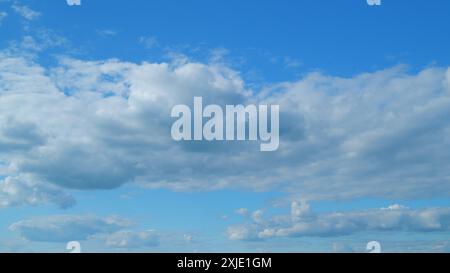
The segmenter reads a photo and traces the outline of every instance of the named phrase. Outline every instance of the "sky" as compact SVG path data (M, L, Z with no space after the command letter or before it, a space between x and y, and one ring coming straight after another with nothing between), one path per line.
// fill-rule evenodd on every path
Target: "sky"
M450 2L443 0L382 0L380 6L370 6L365 0L339 1L333 0L162 1L81 0L79 5L69 5L67 0L0 0L0 252L68 252L66 246L69 241L79 241L83 252L367 252L367 242L379 241L383 252L450 252L450 218L450 55L447 48L450 43ZM171 137L171 108L178 104L192 105L194 97L201 96L206 104L267 104L280 106L280 148L272 152L261 152L255 142L176 142Z

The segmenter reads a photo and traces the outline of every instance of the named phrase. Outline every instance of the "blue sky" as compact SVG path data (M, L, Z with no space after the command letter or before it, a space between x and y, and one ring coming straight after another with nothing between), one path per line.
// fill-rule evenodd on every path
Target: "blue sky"
M388 252L446 252L450 250L450 172L448 107L450 103L449 2L444 0L382 1L382 6L368 6L365 0L343 1L158 1L82 0L81 6L68 6L66 1L0 0L0 252L64 252L67 241L78 240L87 252L365 252L366 242L377 239ZM279 104L281 109L280 149L272 153L260 153L252 144L208 143L177 143L170 139L170 107L178 103L192 103L193 97L201 95L210 103L255 102Z

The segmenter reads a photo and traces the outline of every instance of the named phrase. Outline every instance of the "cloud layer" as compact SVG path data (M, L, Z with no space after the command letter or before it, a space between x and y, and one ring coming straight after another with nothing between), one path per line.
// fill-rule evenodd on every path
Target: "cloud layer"
M185 191L224 189L279 190L308 199L331 199L365 197L401 198L449 196L450 132L450 70L443 68L429 68L414 74L407 73L403 67L397 67L347 78L332 77L313 72L296 81L269 85L261 90L250 90L238 72L220 63L202 63L179 60L169 63L134 63L115 60L89 61L60 57L57 64L51 67L42 66L32 58L4 52L0 56L0 175L8 179L23 176L62 188L87 190L116 188L126 183L133 183L150 188L166 188ZM177 104L191 105L194 96L202 96L205 104L280 104L281 141L280 149L273 153L259 153L255 143L174 142L170 136L170 109Z

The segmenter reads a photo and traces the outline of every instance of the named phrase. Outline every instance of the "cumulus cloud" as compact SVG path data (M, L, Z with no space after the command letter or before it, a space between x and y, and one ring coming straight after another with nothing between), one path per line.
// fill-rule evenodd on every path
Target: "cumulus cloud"
M397 67L346 78L329 76L319 73L311 73L297 81L274 84L260 90L250 90L238 72L221 63L201 63L188 61L168 63L135 63L116 60L90 61L61 57L56 65L49 67L41 65L31 58L5 52L0 54L0 116L4 125L0 128L0 164L15 167L12 176L31 175L41 181L72 189L112 189L127 183L133 183L150 188L165 188L182 191L223 189L278 190L311 199L331 199L365 197L404 198L450 196L449 169L450 102L449 73L447 68L428 68L412 75L403 68ZM192 104L193 96L202 96L205 104L280 104L280 150L272 153L260 153L256 143L173 142L169 132L173 121L170 117L171 108L178 104ZM308 209L301 204L297 204L292 218L301 217Z
M376 209L361 211L356 211L314 214L309 212L308 214L300 216L297 203L293 202L291 208L291 215L278 215L268 219L262 219L254 220L246 224L231 226L227 230L229 239L234 240L260 240L279 237L322 237L352 235L360 232L371 231L437 232L450 231L450 208L433 208L413 210L399 205L393 205L388 208Z
M103 218L92 216L78 216L64 215L62 216L52 216L27 220L23 220L15 223L10 226L10 230L19 232L22 237L30 241L41 242L66 242L74 240L81 241L86 240L98 234L107 234L117 232L130 226L129 220L118 217L109 217Z
M30 206L34 206L46 204L54 204L63 209L73 206L76 202L72 196L66 193L60 188L52 184L45 182L39 182L27 176L20 176L18 177L7 177L0 181L0 208L28 205Z

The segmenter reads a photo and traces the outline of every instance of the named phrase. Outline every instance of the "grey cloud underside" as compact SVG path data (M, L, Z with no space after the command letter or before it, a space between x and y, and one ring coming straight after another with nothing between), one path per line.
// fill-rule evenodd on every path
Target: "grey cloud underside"
M55 67L45 68L31 59L3 53L0 57L0 164L0 176L9 177L28 176L43 182L70 189L112 189L127 183L135 183L150 188L167 188L180 191L226 189L281 190L310 199L328 199L366 197L400 198L449 196L450 190L450 148L450 72L445 68L428 68L416 74L409 74L399 67L347 78L332 77L314 72L297 81L274 84L261 90L249 90L237 72L221 64L187 62L179 64L131 63L117 60L89 61L61 58ZM194 96L203 96L205 104L240 104L259 103L279 104L281 113L280 150L272 153L260 153L258 143L176 143L171 139L170 130L173 121L170 117L171 107L177 104L191 105Z
M115 216L105 217L101 217L90 215L57 215L51 216L22 220L12 224L9 228L10 230L18 233L23 239L33 242L41 242L66 243L73 240L82 241L93 241L102 242L106 246L112 248L137 249L160 246L160 234L153 230L138 231L130 229L134 225L130 220Z

